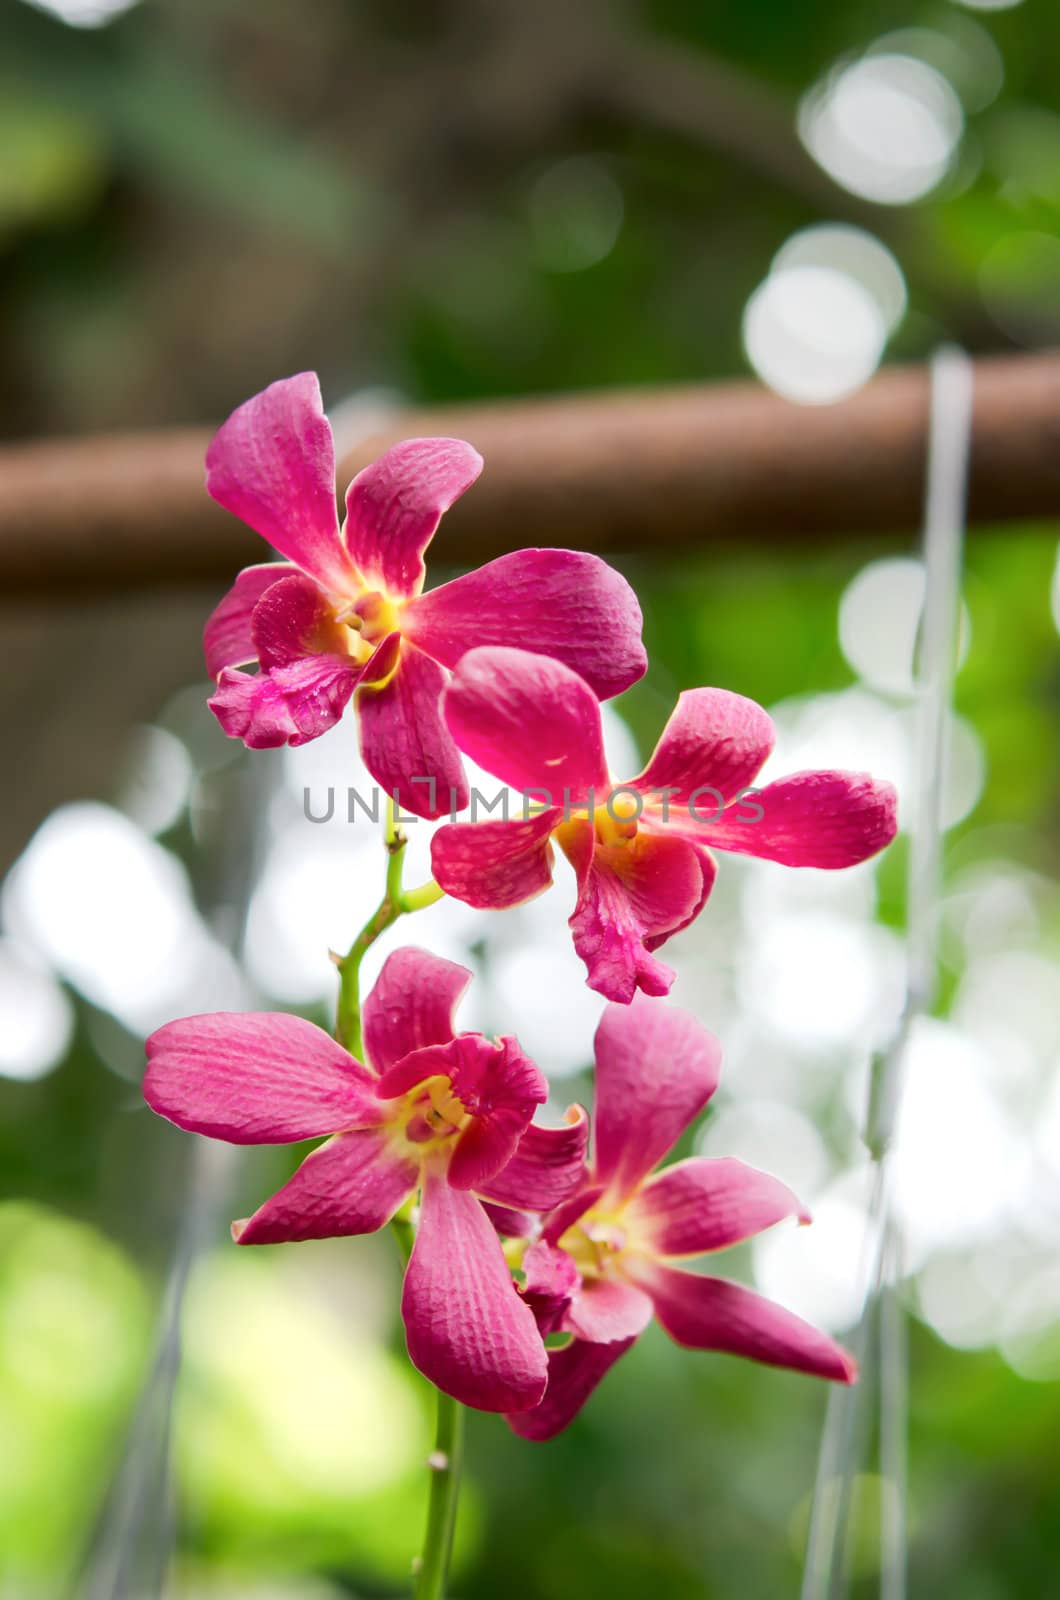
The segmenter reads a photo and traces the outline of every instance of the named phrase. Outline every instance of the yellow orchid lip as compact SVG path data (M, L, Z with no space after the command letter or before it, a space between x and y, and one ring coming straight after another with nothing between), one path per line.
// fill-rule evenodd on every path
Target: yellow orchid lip
M391 1119L393 1145L416 1161L424 1161L449 1146L451 1141L465 1130L473 1118L453 1091L448 1077L435 1076L419 1084L402 1097Z
M644 797L629 785L620 785L611 789L602 804L567 807L563 821L554 832L562 848L564 831L569 830L571 823L591 821L597 841L603 845L627 844L637 836L639 820L644 810Z
M641 796L628 788L621 788L611 791L604 805L594 808L592 819L597 837L604 844L625 843L635 837L638 829L638 821L643 809L643 801Z
M470 1115L452 1089L449 1080L439 1077L428 1079L426 1087L432 1109L426 1115L430 1122L441 1131L446 1126L459 1130L464 1128L470 1120Z

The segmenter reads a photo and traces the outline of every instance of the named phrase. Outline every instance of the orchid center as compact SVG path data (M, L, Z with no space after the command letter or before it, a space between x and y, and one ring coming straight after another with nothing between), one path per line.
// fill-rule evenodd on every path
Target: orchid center
M592 817L596 836L600 843L607 845L625 843L635 837L643 804L639 795L629 788L618 788L611 791L604 805L595 808Z
M398 606L379 591L367 591L360 596L352 608L351 625L356 627L357 623L352 621L353 616L360 622L359 631L361 638L369 644L375 645L388 635L398 630Z
M567 1253L576 1264L582 1277L598 1278L606 1276L627 1247L628 1234L620 1216L615 1213L606 1213L591 1209L563 1234L559 1241L559 1247Z
M425 1081L407 1094L396 1119L406 1140L419 1147L419 1154L425 1154L424 1146L440 1147L465 1129L471 1121L471 1116L454 1092L448 1077L436 1076Z
M597 843L604 845L626 845L637 836L639 818L643 809L643 800L639 793L628 786L620 786L611 790L603 804L592 807L583 806L570 809L565 820L555 830L555 836L562 848L567 849L569 840L573 844L578 824L588 820L592 823Z
M360 591L355 598L343 600L333 613L333 620L341 631L346 651L354 660L363 665L369 660L382 640L398 630L398 606L379 591Z

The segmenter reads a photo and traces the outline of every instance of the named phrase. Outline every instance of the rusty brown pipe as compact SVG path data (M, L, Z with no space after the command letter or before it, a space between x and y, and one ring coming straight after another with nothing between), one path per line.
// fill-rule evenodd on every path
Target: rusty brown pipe
M447 516L436 553L449 564L469 564L527 544L564 545L603 552L636 551L673 556L725 542L813 545L916 527L921 511L928 390L926 367L888 368L858 394L833 406L795 406L750 382L604 392L393 412L341 456L339 486L395 439L442 432L470 439L486 458L482 478ZM210 502L203 489L203 458L210 431L193 429L34 442L0 448L0 571L6 597L226 582L240 566L262 558L261 540ZM969 516L972 524L1060 517L1060 352L982 360L976 364Z

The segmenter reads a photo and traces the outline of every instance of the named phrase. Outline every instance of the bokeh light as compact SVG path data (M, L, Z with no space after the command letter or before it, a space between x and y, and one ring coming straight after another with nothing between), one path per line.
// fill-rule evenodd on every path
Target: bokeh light
M863 1166L837 1179L812 1201L813 1220L809 1226L773 1228L753 1241L754 1279L763 1293L812 1322L839 1334L853 1327L861 1313L875 1238L869 1220L870 1171Z
M955 0L955 2L973 10L986 12L1010 10L1021 4L1023 0Z
M993 1064L979 1042L948 1022L928 1018L917 1021L905 1061L905 1086L894 1155L895 1203L903 1225L912 1266L924 1261L933 1251L974 1244L983 1237L1018 1218L1029 1199L1030 1153L1026 1140L1020 1136L1003 1093L998 1092Z
M908 296L904 275L896 257L881 241L865 229L848 224L829 223L811 226L796 233L777 251L772 264L773 272L808 266L833 269L861 285L875 301L887 332L894 331L906 311Z
M14 935L36 950L89 1000L116 1016L131 1031L142 1034L187 1010L238 1005L243 989L230 957L205 928L195 909L185 869L174 855L144 835L126 815L98 802L78 802L56 809L36 833L4 882L3 898L4 920Z
M1019 1264L1010 1243L1007 1250L981 1249L963 1253L945 1252L933 1254L921 1267L916 1279L916 1300L918 1313L946 1342L958 1349L979 1349L995 1344L1000 1334L1003 1306Z
M1060 989L1060 964L1035 950L1008 948L972 956L964 970L951 1008L951 1018L984 1048L996 1087L1014 1100L1019 1092L1035 1088L1045 1067L1060 1051L1060 1008L1056 1005Z
M248 913L244 955L250 976L263 992L291 1005L334 1000L337 979L327 951L344 952L379 900L379 842L369 828L348 827L345 841L334 832L316 828L303 819L294 821L270 844Z
M74 27L87 28L101 27L112 21L138 4L140 0L26 0L35 8L45 12Z
M1060 1268L1053 1262L1015 1287L1006 1303L1001 1334L1001 1349L1009 1365L1023 1378L1036 1382L1051 1383L1060 1379Z
M135 731L129 742L124 773L120 781L119 806L145 832L159 835L175 825L185 810L191 793L194 771L190 755L182 741L164 727L147 726Z
M840 269L828 266L798 265L775 269L748 301L743 320L743 342L750 362L764 382L785 397L803 403L832 403L860 387L875 372L884 351L887 328L875 298L861 282Z
M68 998L49 970L33 953L9 938L0 938L0 1076L26 1081L42 1077L61 1062L69 1045L73 1030L73 1012Z
M788 1184L805 1203L818 1193L823 1186L831 1165L828 1150L814 1123L806 1114L783 1102L757 1099L741 1099L721 1105L707 1121L697 1140L697 1153L707 1157L736 1157L759 1169L772 1173Z
M587 987L581 964L572 958L567 922L576 892L573 872L562 857L556 861L555 888L502 919L498 917L490 930L491 944L486 979L494 1031L511 1032L551 1077L562 1077L591 1065L591 1039L606 1002Z
M912 695L915 691L916 650L923 609L925 586L924 566L918 558L890 557L871 562L852 579L841 596L839 611L839 641L845 657L869 688L897 695ZM971 627L966 605L961 607L958 665L963 664L971 644Z
M831 403L861 386L879 366L887 339L904 316L907 300L905 280L895 256L877 239L864 229L844 224L825 224L802 229L791 237L774 256L768 277L751 296L744 314L743 337L747 356L762 379L785 397L804 403Z
M859 1039L867 1049L884 1042L896 1023L904 997L904 964L899 940L884 928L825 911L774 917L748 945L740 978L743 1004L791 1047L810 1056Z
M901 205L928 195L950 171L964 130L962 104L948 81L936 68L912 55L880 52L840 64L804 98L799 111L798 128L804 144L821 166L839 183L852 192L877 203Z

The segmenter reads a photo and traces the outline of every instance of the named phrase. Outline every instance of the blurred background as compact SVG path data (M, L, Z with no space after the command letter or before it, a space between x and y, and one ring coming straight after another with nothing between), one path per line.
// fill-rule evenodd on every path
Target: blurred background
M0 0L0 434L10 439L215 420L277 376L313 366L344 439L401 403L753 375L797 404L829 404L857 390L886 359L924 360L943 338L982 354L1060 343L1060 12L1050 0L783 1L559 0ZM327 947L344 948L380 893L381 849L369 823L347 824L341 796L361 775L351 724L300 751L245 757L208 714L198 636L216 592L177 590L0 608L0 697L7 749L0 912L0 1596L155 1594L173 1537L172 1593L184 1600L369 1600L403 1593L421 1525L430 1400L402 1362L396 1253L389 1237L237 1253L226 1231L291 1170L289 1153L209 1151L147 1114L139 1098L143 1034L184 1012L270 1003L327 1021L334 988ZM911 1591L993 1600L1053 1594L1060 1555L1060 965L1057 528L977 529L967 549L957 714L950 729L941 1008L918 1030L897 1160L911 1311ZM807 1380L677 1350L653 1329L558 1443L518 1443L499 1420L474 1416L454 1593L468 1599L796 1594L825 1395ZM862 1125L867 1067L902 1006L903 838L882 862L834 876L724 858L708 913L672 946L677 999L726 1042L724 1086L693 1144L774 1170L812 1205L812 1229L777 1229L731 1260L732 1271L840 1335L854 1322L868 1187ZM814 764L865 767L897 781L908 816L915 644L924 580L911 530L867 541L855 526L839 545L621 561L644 604L651 673L606 715L615 773L637 771L681 687L718 683L763 701L781 731L768 776ZM564 928L573 886L562 873L549 896L504 917L442 904L389 935L372 959L408 938L476 967L462 1024L515 1031L553 1079L557 1106L582 1098L598 1000L585 989ZM867 1472L857 1484L853 1594L874 1593L879 1487ZM178 1303L189 1262L182 1371L161 1328ZM429 825L419 824L410 851L425 871ZM431 581L446 577L443 529Z

